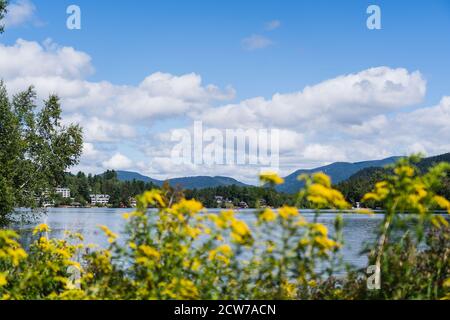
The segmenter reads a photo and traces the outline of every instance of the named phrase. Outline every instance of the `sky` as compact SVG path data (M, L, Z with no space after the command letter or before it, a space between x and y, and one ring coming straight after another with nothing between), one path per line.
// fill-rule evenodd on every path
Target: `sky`
M228 129L279 129L279 171L284 175L301 168L311 168L337 161L352 162L420 152L431 155L450 152L450 1L366 1L362 0L342 1L233 1L144 1L132 0L120 3L106 0L89 1L11 0L4 34L0 35L0 75L12 95L34 84L40 102L53 92L61 97L64 123L80 123L84 130L84 150L80 164L70 170L100 173L107 169L130 170L157 178L199 175L225 175L254 184L260 167L253 165L210 165L173 162L174 132L192 132L194 121L201 121L204 127L224 131ZM81 9L81 30L67 29L67 7L73 4ZM381 11L381 30L368 30L366 23L370 15L366 11L369 5L378 5Z

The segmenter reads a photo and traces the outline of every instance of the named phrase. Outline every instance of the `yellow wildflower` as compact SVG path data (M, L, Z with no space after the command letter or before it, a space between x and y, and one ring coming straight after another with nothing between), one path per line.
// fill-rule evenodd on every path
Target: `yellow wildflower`
M201 234L201 230L197 228L189 227L191 226L186 226L185 230L187 235L192 238L195 239Z
M50 232L50 229L48 225L46 224L41 224L37 226L36 226L33 231L33 235L38 234L36 233Z
M326 226L322 224L316 223L317 224L312 224L312 229L317 232L323 236L327 236L328 234L328 230Z
M177 203L172 206L172 210L175 212L187 213L192 216L199 212L203 209L203 204L195 200L190 200L182 199L181 201Z
M431 218L431 223L437 228L441 228L441 226L447 227L449 226L449 222L442 216L440 215L436 215Z
M224 244L214 249L209 252L208 260L212 261L213 260L217 260L227 264L229 263L229 257L233 254L232 250L230 246L226 244Z
M331 188L331 181L330 177L325 174L321 172L313 174L313 181L318 184L322 185L328 188Z
M108 242L111 243L112 243L116 240L118 236L107 227L108 226L101 225L100 228L105 234L108 238Z
M283 184L284 183L284 179L280 177L279 176L276 172L268 171L260 174L260 180L263 184L267 183L277 185Z
M161 192L160 190L153 189L145 192L142 196L137 199L145 204L145 206L149 204L152 205L158 205L161 207L165 207L166 205L162 197Z
M261 214L260 213L259 220L265 222L270 222L275 220L277 216L275 212L273 210L269 209L265 209Z
M158 260L159 260L161 255L160 254L156 249L150 246L146 245L143 245L139 246L139 249L145 256L154 258Z
M408 177L412 177L414 175L415 171L411 166L403 165L404 166L399 166L394 169L394 173L399 176L404 175Z
M299 215L298 209L296 207L284 206L278 209L279 216L280 215L283 219L287 219L290 217L294 217Z
M243 221L239 220L236 220L232 222L231 226L234 232L242 236L244 236L250 233L250 230L247 224Z
M440 208L445 209L447 210L450 215L450 201L449 201L445 198L441 196L437 196L437 195L433 197L433 199Z
M136 243L132 242L129 242L128 244L131 249L135 250L137 247Z
M0 287L7 285L7 281L6 276L4 273L0 273Z

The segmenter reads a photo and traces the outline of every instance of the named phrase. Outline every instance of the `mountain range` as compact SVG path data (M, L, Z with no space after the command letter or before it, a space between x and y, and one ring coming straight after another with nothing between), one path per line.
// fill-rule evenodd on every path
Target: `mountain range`
M342 162L338 162L328 165L312 169L300 169L285 177L285 183L277 187L277 191L288 193L295 193L303 186L303 182L297 180L297 177L302 174L311 174L317 172L322 172L330 176L334 184L336 184L349 178L361 170L368 168L379 168L393 163L401 157L390 157L385 159L359 162L354 163ZM234 185L241 186L250 186L230 177L217 176L213 177L209 176L195 176L193 177L187 177L168 179L168 183L172 186L178 186L187 189L200 189L213 187ZM152 183L161 187L165 180L159 180L148 177L135 172L125 171L116 171L118 179L122 181L129 181L136 180L143 181L147 183Z
M324 166L312 169L301 169L296 171L284 178L285 183L276 187L277 191L288 193L296 193L304 184L303 182L298 180L297 177L302 174L312 174L318 172L323 172L329 176L334 184L341 182L349 178L357 172L366 168L383 167L393 163L401 157L390 157L385 159L359 162L354 163L342 162L337 162Z
M222 186L228 186L232 185L243 186L250 186L237 180L229 177L217 176L212 177L210 176L196 176L192 177L185 177L169 179L167 181L172 187L179 186L185 189L199 189ZM130 181L135 180L142 181L148 183L152 183L158 186L162 186L165 180L159 180L148 177L135 172L125 171L116 171L118 179L122 181Z

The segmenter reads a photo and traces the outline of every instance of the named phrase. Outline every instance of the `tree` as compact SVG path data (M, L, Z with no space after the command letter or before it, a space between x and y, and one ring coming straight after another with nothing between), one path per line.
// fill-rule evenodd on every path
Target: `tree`
M5 16L7 12L6 6L7 8L7 1L5 0L0 0L0 34L3 33L4 29L4 26L1 22Z
M46 192L59 185L64 179L64 173L66 169L78 163L82 148L82 129L77 125L65 126L61 124L61 109L59 98L51 94L40 109L35 103L36 95L33 87L15 95L10 100L4 84L0 80L0 223L7 223L15 207L34 208L37 204L37 200Z

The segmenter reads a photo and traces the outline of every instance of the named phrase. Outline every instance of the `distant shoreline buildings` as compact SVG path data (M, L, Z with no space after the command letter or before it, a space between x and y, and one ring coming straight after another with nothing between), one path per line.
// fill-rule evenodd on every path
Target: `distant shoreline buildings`
M59 187L55 189L55 193L60 195L63 198L69 198L71 197L71 193L69 188L65 188Z
M91 193L90 198L91 205L106 205L109 203L110 197L109 195L105 194L92 194Z

